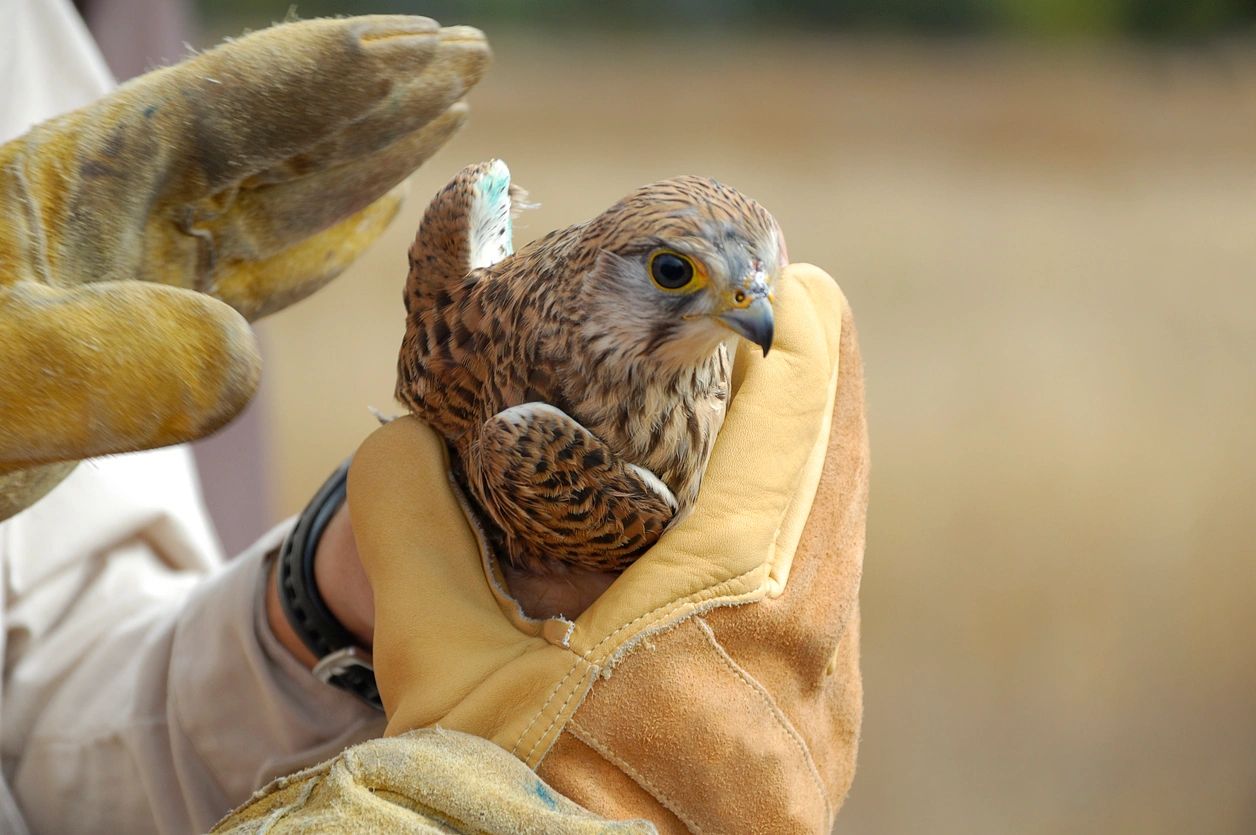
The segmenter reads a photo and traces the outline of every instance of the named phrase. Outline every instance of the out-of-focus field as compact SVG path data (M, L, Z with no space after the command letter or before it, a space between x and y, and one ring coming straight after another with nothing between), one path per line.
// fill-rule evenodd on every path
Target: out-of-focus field
M825 40L584 42L573 32L546 43L498 37L496 66L472 96L472 122L413 180L413 200L384 240L335 286L261 326L269 357L265 395L279 512L293 513L372 426L367 404L389 409L400 333L405 252L427 198L464 163L501 155L542 207L517 224L521 241L587 217L643 182L684 172L713 174L761 200L782 222L794 260L818 263L837 276L857 314L867 371L874 479L863 592L866 717L858 776L837 830L850 833L1239 833L1256 829L1256 50L1230 46L1202 52Z

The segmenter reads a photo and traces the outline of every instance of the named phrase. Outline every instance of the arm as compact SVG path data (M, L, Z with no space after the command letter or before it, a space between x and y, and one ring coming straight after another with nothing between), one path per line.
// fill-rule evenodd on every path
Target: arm
M769 359L744 353L725 428L716 444L697 507L574 620L529 621L509 600L497 571L485 572L476 538L451 490L443 490L448 454L442 438L412 417L395 420L375 432L356 453L347 486L355 540L375 592L374 658L392 735L351 748L329 761L269 787L215 828L222 833L253 833L262 822L275 822L274 832L330 831L348 820L370 820L380 832L417 828L426 821L475 818L486 832L711 831L830 832L853 775L862 701L858 659L858 601L868 474L861 364L850 310L833 280L814 268L795 264L783 278L776 344ZM569 798L617 821L553 815ZM761 443L763 425L772 425L776 443ZM497 743L474 746L473 733Z
M7 666L2 721L6 774L30 824L38 831L202 831L271 778L311 764L379 731L379 715L349 695L316 681L271 635L262 601L268 565L265 558L287 531L277 528L228 566L209 566L187 520L199 514L175 495L155 497L147 485L161 483L163 495L189 480L183 461L166 462L166 472L121 472L138 461L172 452L117 458L81 470L35 509L6 525L4 558L9 581ZM48 526L61 524L90 500L100 512L82 521L96 527L96 537L84 536L70 549L54 553L34 551ZM110 539L119 542L92 560L92 541Z
M315 682L272 637L262 615L265 542L224 570L205 541L182 530L199 509L171 510L172 474L147 473L163 495L135 502L134 485L91 490L102 471L185 452L92 461L45 501L29 507L68 474L78 458L200 437L230 417L252 392L258 359L245 323L299 299L330 279L378 235L399 204L398 182L432 152L463 120L462 98L487 63L487 47L474 29L443 30L424 18L376 17L295 23L240 40L132 82L96 104L44 124L0 148L0 345L0 499L0 520L31 508L0 528L0 566L4 571L5 679L0 714L5 774L38 830L134 831L203 828L263 780L339 748L371 714L350 697ZM56 110L51 101L33 100L43 115Z
M372 645L374 614L373 592L359 560L347 509L342 506L328 525L318 544L315 559L315 581L321 595L335 617L357 640L360 646L369 650ZM284 613L279 598L275 566L271 564L267 572L264 607L268 630L289 655L307 669L311 669L318 660L297 635Z

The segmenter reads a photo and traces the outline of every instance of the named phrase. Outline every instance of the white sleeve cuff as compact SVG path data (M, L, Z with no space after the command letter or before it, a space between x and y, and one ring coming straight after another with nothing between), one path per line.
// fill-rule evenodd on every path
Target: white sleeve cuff
M320 761L361 740L383 734L384 716L349 693L319 681L273 636L265 616L265 582L268 576L268 555L276 549L291 526L291 520L268 533L193 596L176 632L172 658L172 707L185 736L233 804L241 802L257 788L278 777Z

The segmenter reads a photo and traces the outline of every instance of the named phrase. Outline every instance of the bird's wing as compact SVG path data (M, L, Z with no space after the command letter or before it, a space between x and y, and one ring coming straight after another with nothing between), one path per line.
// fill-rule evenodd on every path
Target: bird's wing
M523 191L512 184L509 170L502 160L492 160L465 167L433 199L425 213L415 240L410 250L411 270L407 282L406 303L462 280L470 271L494 265L512 253L512 213L523 205Z
M670 490L649 471L628 463L559 408L543 403L529 403L504 410L485 422L465 461L467 480L481 505L504 535L506 556L518 566L543 573L557 562L585 569L618 570L626 567L656 541L676 513L677 503Z
M410 252L410 268L404 294L408 324L399 357L396 394L412 411L447 435L457 436L501 407L494 403L482 412L479 403L492 370L488 347L501 312L475 296L474 288L485 274L476 271L493 265L511 254L512 212L525 205L523 191L511 183L509 168L498 159L467 166L437 194L427 209Z

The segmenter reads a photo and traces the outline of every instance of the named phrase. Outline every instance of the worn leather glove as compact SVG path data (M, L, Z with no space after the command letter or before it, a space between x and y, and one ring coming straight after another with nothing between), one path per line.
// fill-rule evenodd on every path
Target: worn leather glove
M645 821L607 822L553 791L520 761L484 739L460 732L429 729L362 743L321 764L273 782L248 803L228 815L211 830L216 835L290 835L314 833L345 835L407 834L414 835L447 835L452 832L487 835L644 835L656 830Z
M232 41L174 66L146 74L90 106L43 123L0 150L0 520L20 511L57 483L78 459L193 440L215 430L242 409L257 385L260 359L247 323L306 296L343 270L380 233L399 207L399 183L449 137L465 118L462 98L488 65L488 47L480 32L408 16L377 16L287 23Z
M512 754L565 796L610 819L646 818L664 832L827 832L851 782L861 714L857 605L867 494L867 450L860 360L849 308L833 280L813 266L789 267L778 290L777 334L769 357L745 350L737 358L732 399L694 510L575 620L528 620L509 596L495 562L486 560L447 479L445 444L415 418L401 418L376 431L359 450L350 469L348 495L355 539L375 595L374 661L392 735L432 726L473 733L498 743L480 754L486 764ZM393 804L422 810L429 770L393 774ZM469 795L482 791L473 766L448 760L435 771L461 770ZM344 787L336 797L347 820L355 815L357 796ZM324 780L312 792L337 791ZM403 747L410 735L388 741Z

